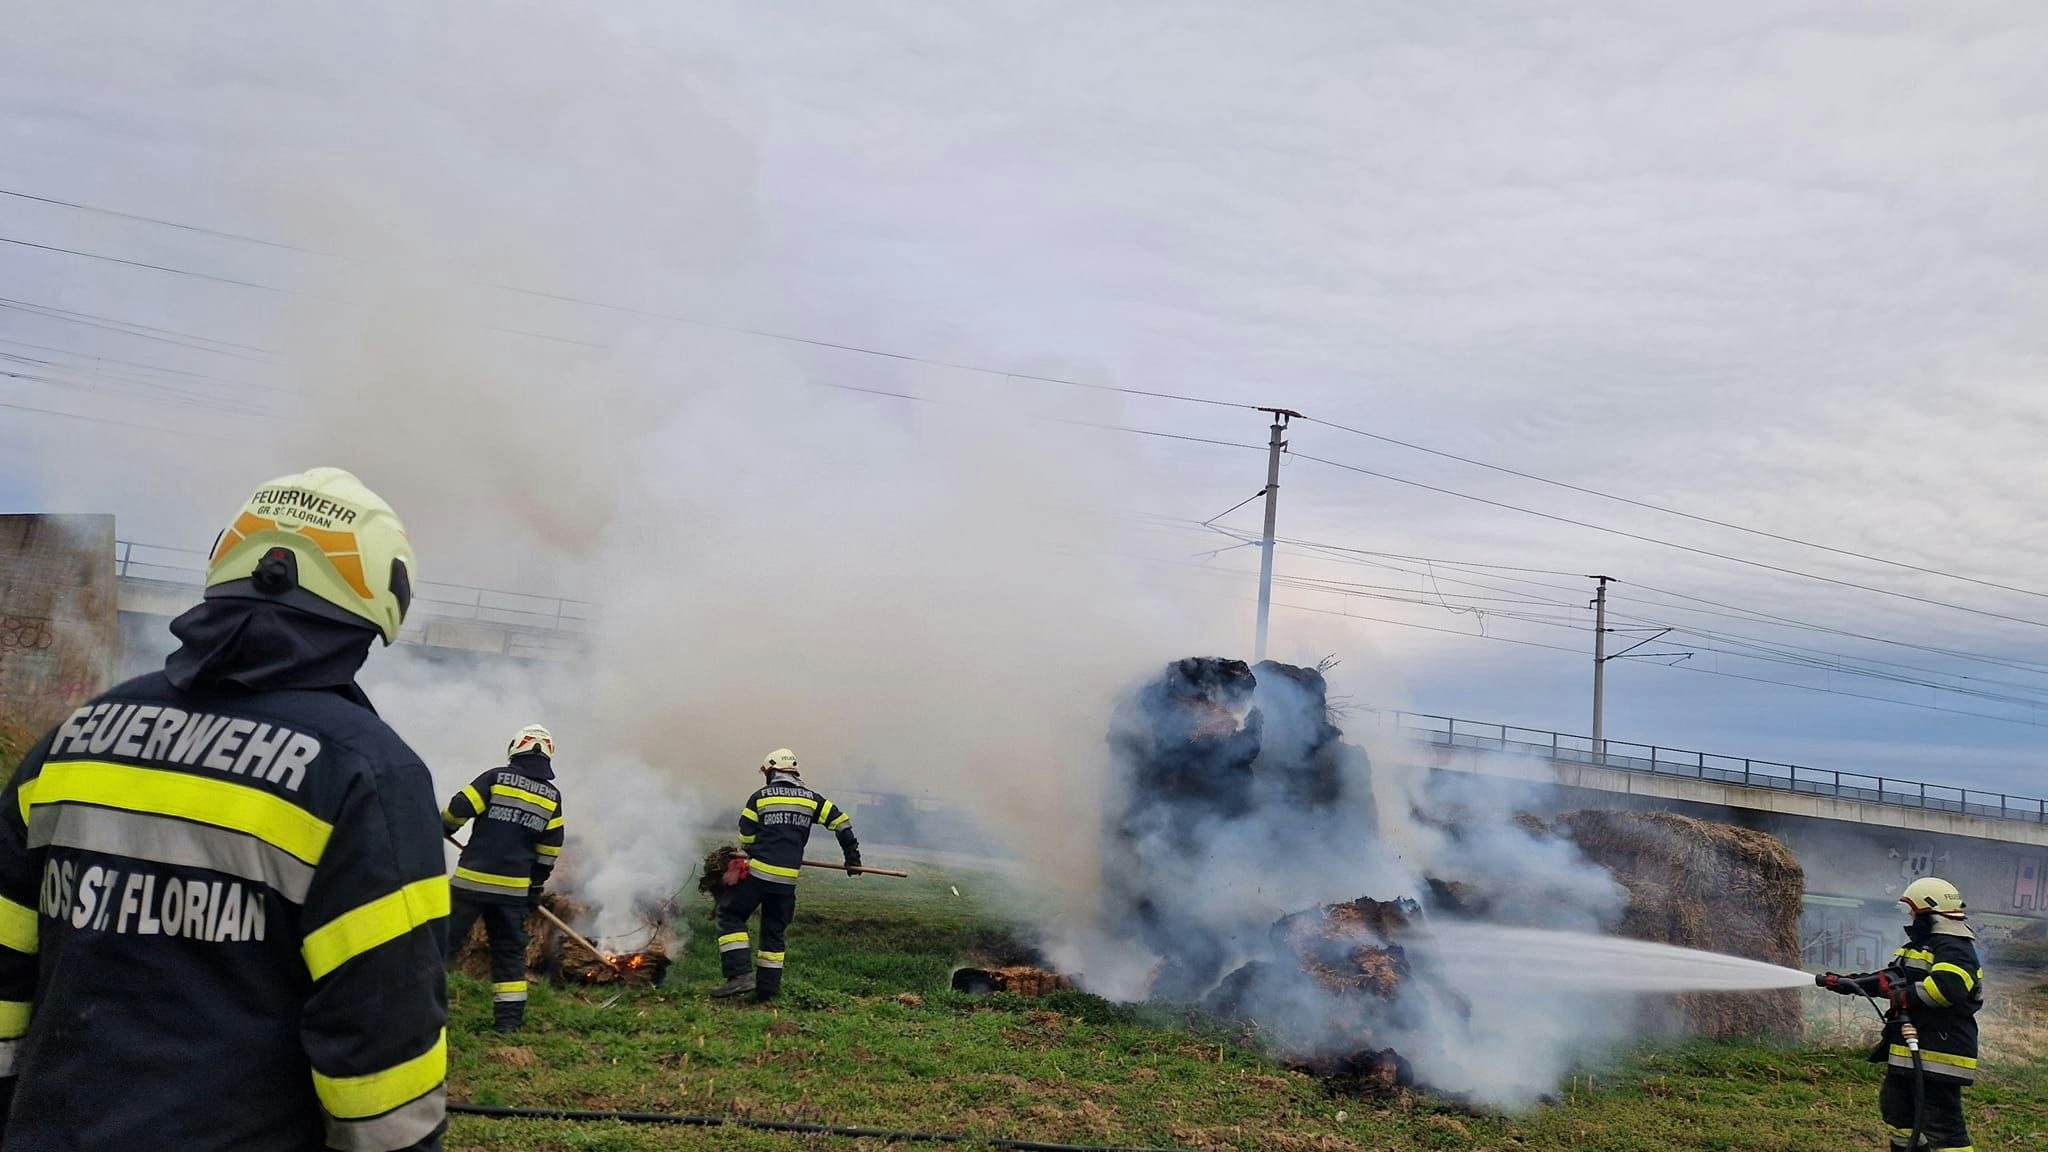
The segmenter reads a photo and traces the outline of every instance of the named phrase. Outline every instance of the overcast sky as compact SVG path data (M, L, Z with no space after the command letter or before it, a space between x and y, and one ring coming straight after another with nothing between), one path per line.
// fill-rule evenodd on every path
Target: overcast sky
M1368 585L1349 597L1282 581L1275 654L1342 658L1367 702L1583 733L1589 726L1590 573L1611 574L1622 624L1700 628L1649 650L1697 653L1673 670L1640 659L1609 664L1610 737L2048 795L2044 727L2048 682L2048 555L2039 495L2048 476L2048 11L2034 3L1509 4L603 4L604 15L495 4L0 4L0 189L157 218L185 229L0 195L0 479L0 507L114 511L123 538L199 547L253 482L400 427L433 398L312 386L286 349L347 341L350 324L417 279L456 285L482 362L550 381L473 412L489 445L540 455L604 393L575 381L618 348L684 338L726 376L765 356L779 376L928 397L1047 445L1034 469L1084 473L1111 457L1114 482L1049 486L1124 519L1106 548L1157 563L1158 581L1203 594L1248 638L1255 551L1193 526L1259 490L1265 463L1257 450L1019 420L1044 415L1256 446L1267 437L1261 414L860 355L489 288L490 284L971 366L1300 411L1321 420L1717 520L2040 593L1994 589L1664 515L1308 423L1289 430L1294 452L1751 562L1745 565L1294 458L1282 473L1281 536L1347 549L1514 567L1481 570L1283 547L1281 576ZM396 482L438 578L579 594L574 548L519 558L460 514L468 496L458 475ZM1973 695L1734 655L1760 640L1854 657ZM813 389L854 452L915 402ZM772 459L788 409L774 402L735 422ZM538 497L573 522L575 486L534 465ZM218 280L26 247L13 240L96 253ZM1748 619L1681 613L1679 593ZM1256 502L1219 523L1256 532ZM1754 611L1839 631L1787 630Z

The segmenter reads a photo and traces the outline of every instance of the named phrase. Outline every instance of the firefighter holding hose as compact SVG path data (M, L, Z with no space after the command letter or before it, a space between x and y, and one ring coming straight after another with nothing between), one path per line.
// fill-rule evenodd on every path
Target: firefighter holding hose
M1983 977L1961 893L1947 881L1927 876L1911 883L1900 897L1911 915L1906 944L1899 948L1891 965L1878 972L1852 975L1822 974L1815 983L1837 993L1866 995L1889 1002L1883 1038L1871 1058L1889 1065L1878 1100L1893 1150L1908 1152L1915 1147L1965 1152L1972 1147L1963 1112L1962 1088L1974 1080L1978 1062L1978 1027L1974 1016L1983 1004Z
M463 947L476 921L483 920L489 949L495 1030L511 1034L521 1029L527 1000L525 916L528 908L538 905L561 852L566 833L561 794L551 766L555 743L547 728L536 724L523 727L507 745L507 766L486 771L455 794L441 814L449 838L472 818L478 825L462 850L451 886L454 891L449 923L450 959Z
M860 875L862 858L849 813L802 783L795 754L787 748L772 751L759 766L766 782L749 797L738 819L739 841L749 854L746 876L722 895L717 908L721 968L725 981L711 992L714 997L730 997L752 992L758 1002L772 1001L779 993L784 965L785 934L795 912L796 890L804 850L813 827L821 826L836 834L849 875ZM751 955L746 922L757 908L761 911L760 951Z

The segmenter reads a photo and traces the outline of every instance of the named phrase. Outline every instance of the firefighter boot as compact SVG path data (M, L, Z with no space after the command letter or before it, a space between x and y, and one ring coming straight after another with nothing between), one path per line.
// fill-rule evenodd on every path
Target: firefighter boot
M523 1025L525 1001L494 1002L493 1010L495 1031L502 1034L518 1033Z
M756 991L756 977L751 971L730 978L720 985L711 990L710 995L715 998L727 998Z

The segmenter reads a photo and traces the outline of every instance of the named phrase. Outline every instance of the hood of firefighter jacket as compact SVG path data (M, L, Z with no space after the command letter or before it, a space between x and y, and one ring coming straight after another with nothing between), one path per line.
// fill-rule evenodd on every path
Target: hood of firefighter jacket
M782 771L775 771L766 774L766 786L791 785L802 785L802 780L797 773Z
M379 633L374 627L342 622L312 615L280 604L249 600L207 599L174 620L169 627L182 645L165 660L165 676L178 690L195 692L226 691L333 690L368 709L372 705L353 680Z
M537 752L529 752L511 757L508 764L509 768L532 779L541 780L551 780L554 776L550 758Z
M1930 934L1938 934L1970 938L1974 939L1974 932L1966 921L1937 916L1932 918L1935 921L1930 930Z

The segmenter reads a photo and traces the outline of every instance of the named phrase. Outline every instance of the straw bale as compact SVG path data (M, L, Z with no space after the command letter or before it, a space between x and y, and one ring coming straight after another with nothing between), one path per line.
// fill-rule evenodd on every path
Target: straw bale
M1583 810L1562 815L1556 823L1588 859L1608 869L1628 893L1629 903L1616 932L1621 935L1796 967L1801 963L1798 928L1804 885L1803 870L1781 841L1766 833L1668 812ZM1799 1035L1803 1027L1797 990L1688 994L1646 1002L1644 1011L1689 1033L1717 1037Z

